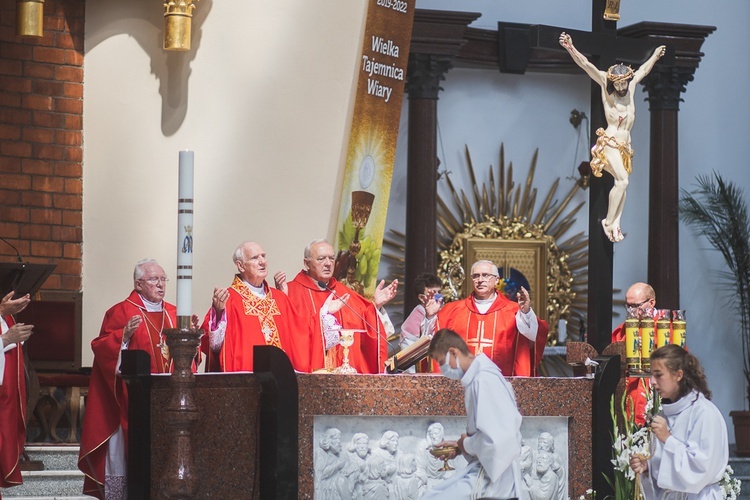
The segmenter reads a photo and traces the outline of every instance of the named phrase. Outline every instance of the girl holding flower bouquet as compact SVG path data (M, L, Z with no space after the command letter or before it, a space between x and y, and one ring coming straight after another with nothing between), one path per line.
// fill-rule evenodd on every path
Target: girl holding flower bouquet
M653 435L651 442L651 458L646 459L641 455L631 455L630 465L634 472L641 474L643 492L645 500L668 499L723 499L719 484L728 462L728 440L725 422L719 410L710 400L711 396L703 369L695 357L677 345L671 344L654 351L651 356L651 384L660 394L662 405L661 410L649 424Z

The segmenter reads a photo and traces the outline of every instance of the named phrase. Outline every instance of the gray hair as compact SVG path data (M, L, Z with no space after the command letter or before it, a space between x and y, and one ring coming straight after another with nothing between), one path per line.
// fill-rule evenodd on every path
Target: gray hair
M492 261L488 260L480 260L473 263L470 270L470 275L474 274L474 270L478 265L483 264L487 264L491 265L494 270L494 275L498 277L499 277L499 272L497 266Z
M305 247L303 255L305 259L310 259L312 255L312 247L318 244L322 243L331 244L325 239L317 239L313 240Z
M140 260L136 263L134 269L133 273L133 277L134 281L136 281L142 278L144 274L143 267L149 264L154 264L159 265L155 259L148 258Z
M244 241L237 246L233 253L233 261L235 264L239 263L244 262L245 258L244 250L244 246L252 242L249 241Z

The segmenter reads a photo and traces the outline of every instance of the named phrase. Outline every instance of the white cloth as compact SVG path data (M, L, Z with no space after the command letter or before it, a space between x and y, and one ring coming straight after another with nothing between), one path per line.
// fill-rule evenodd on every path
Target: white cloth
M652 436L653 457L648 461L648 473L641 477L645 500L679 499L683 500L704 499L723 499L718 483L722 476L728 462L728 441L726 424L718 408L701 393L693 391L674 403L662 405L661 415L666 418L671 434L664 443Z
M225 338L227 323L226 310L223 310L220 317L216 316L214 308L212 306L210 310L209 329L209 344L212 352L219 353L222 347ZM266 292L264 284L257 287L244 280L241 281L247 286L251 293L260 298L265 298Z
M506 498L518 497L523 500L528 498L527 492L520 486L522 481L518 459L520 455L522 437L520 430L522 418L517 408L513 390L496 365L485 354L478 354L460 381L465 388L468 437L463 442L469 465L441 484L428 492L422 499L442 499L449 500L489 497Z
M125 450L126 444L123 430L121 425L116 432L110 438L107 450L107 454L105 464L105 498L108 500L118 500L127 498L125 491L127 476L127 464L125 456Z
M538 320L532 308L528 313L524 313L519 309L516 315L516 323L518 331L533 342L536 338L538 327ZM478 299L474 296L474 301L478 311L482 314L486 314L497 298L497 292L487 299Z
M5 366L5 356L3 355L0 358L0 385L2 385L4 380ZM0 335L4 335L9 329L9 327L7 323L1 315L0 318ZM3 354L13 349L17 347L17 343L12 343L3 347Z

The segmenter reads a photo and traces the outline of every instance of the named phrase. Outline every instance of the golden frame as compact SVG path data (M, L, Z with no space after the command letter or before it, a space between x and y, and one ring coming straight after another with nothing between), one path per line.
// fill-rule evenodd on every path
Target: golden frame
M463 268L469 270L473 263L480 260L488 260L493 262L500 270L503 277L508 277L511 268L515 268L524 275L529 282L531 305L534 310L541 319L548 320L546 308L547 300L547 250L548 242L541 240L519 240L501 239L467 238L464 245L463 260ZM472 291L472 285L471 280L465 280L463 287L463 296L467 297Z

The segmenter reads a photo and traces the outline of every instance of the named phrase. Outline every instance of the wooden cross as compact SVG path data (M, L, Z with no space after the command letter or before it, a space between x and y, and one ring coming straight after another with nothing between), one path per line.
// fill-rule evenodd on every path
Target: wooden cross
M526 25L502 22L497 25L501 50L499 56L502 72L523 73L532 49L563 51L559 43L559 36L563 31L570 34L577 49L601 70L606 71L608 67L618 62L630 63L638 66L648 59L657 46L653 41L633 39L618 37L616 21L606 21L604 16L607 0L592 0L592 31L588 32L544 25ZM589 244L587 332L587 341L600 352L611 342L613 273L613 246L602 230L601 221L607 214L609 193L614 183L613 176L605 175L599 178L591 177L589 192ZM591 81L591 96L590 137L593 145L597 138L595 131L599 128L607 128L599 84ZM636 165L638 175L647 175L648 154L641 154ZM674 50L667 46L667 51L658 64L670 66L674 64ZM647 120L636 126L646 126Z

